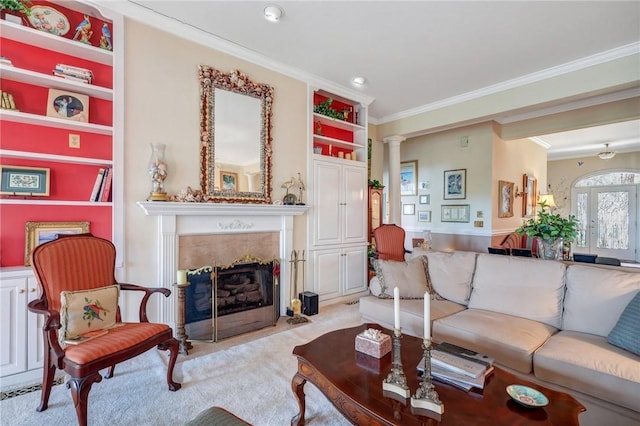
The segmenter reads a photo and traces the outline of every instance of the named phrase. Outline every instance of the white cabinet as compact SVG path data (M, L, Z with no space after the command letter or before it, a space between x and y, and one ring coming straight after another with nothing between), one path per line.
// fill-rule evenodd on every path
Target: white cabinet
M313 178L315 185L315 190L313 196L313 246L333 244L362 243L367 242L366 229L367 208L366 193L367 189L366 172L365 167L340 164L338 160L314 160L314 171Z
M43 340L41 331L43 319L43 315L38 315L28 312L27 306L28 302L37 298L37 286L35 277L29 271L3 272L0 281L0 377L8 376L43 367Z
M366 246L356 246L352 247L321 249L312 251L312 256L314 275L315 291L319 296L321 301L326 300L359 292L366 289L366 283L365 276L366 272L367 252Z
M367 290L367 199L368 195L367 174L367 106L363 103L320 90L309 90L310 103L314 108L310 109L309 150L309 198L311 206L308 219L310 263L309 278L313 289L322 301L340 298Z

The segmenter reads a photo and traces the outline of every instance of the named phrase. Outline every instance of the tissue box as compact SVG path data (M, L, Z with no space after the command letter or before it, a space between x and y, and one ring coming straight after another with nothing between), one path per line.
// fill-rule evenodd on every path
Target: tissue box
M364 336L365 332L356 335L355 346L356 351L358 351L379 359L391 352L392 346L391 337L388 335L381 335L383 336L381 340L373 340Z

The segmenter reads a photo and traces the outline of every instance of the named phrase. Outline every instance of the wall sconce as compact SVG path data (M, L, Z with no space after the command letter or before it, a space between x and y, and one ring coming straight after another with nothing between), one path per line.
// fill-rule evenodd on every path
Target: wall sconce
M515 198L522 197L525 195L524 189L523 191L518 191L518 186L516 185L514 194Z

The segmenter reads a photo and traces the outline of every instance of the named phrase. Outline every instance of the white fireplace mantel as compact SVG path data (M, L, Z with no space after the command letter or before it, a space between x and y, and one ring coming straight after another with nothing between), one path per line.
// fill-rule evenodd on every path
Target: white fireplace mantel
M302 205L240 204L176 202L157 202L141 201L137 203L147 216L157 216L157 247L156 276L159 285L171 289L175 282L178 265L178 236L183 235L224 234L263 232L278 232L280 236L279 256L281 264L288 262L293 246L293 217L304 214L309 207ZM175 297L163 298L158 308L158 321L175 326ZM285 315L287 292L285 286L280 285L280 312ZM280 268L280 283L288 283L286 268Z

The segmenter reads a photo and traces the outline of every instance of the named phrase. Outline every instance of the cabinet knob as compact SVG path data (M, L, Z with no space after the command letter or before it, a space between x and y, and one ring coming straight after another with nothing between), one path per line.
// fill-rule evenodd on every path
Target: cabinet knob
M31 288L30 287L29 292L36 292L36 288Z
M25 290L23 289L19 289L18 292L20 294L25 293Z

